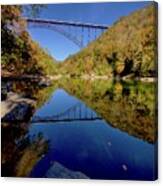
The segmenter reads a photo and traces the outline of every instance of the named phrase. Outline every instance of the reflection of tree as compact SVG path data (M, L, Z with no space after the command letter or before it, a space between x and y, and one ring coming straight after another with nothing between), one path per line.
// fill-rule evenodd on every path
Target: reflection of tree
M33 168L35 164L36 164L42 155L47 152L48 148L48 141L43 138L42 134L38 134L37 138L36 136L32 141L29 141L29 137L26 141L25 139L25 144L26 142L27 146L23 151L20 161L17 163L16 170L16 176L28 176Z
M35 98L37 103L37 107L40 107L43 103L49 99L53 91L58 87L64 88L69 93L75 96L83 101L100 115L112 126L126 132L131 135L135 136L148 142L153 143L155 139L156 128L155 123L155 85L147 83L124 83L98 80L96 81L92 81L77 79L73 79L70 84L67 80L60 81L55 83L51 87L45 88L36 87L34 83L13 83L13 91L24 93L24 95L28 97L28 91L31 97ZM48 149L48 141L40 134L31 138L28 134L29 123L2 123L2 176L28 176L33 168L41 157Z
M14 170L15 162L17 161L18 157L16 142L19 139L23 138L26 133L26 129L22 128L24 127L19 127L8 124L2 124L1 131L2 129L2 137L1 135L2 143L1 151L2 153L2 161L1 159L2 165L2 176L12 176L13 168Z
M62 83L62 85L66 91L84 101L89 107L93 109L107 121L110 125L128 133L129 134L152 143L155 141L156 126L155 125L155 84L143 83L138 82L136 83L126 83L102 81L95 81L93 82L81 80L74 80L70 83Z
M48 149L48 141L44 139L44 138L40 133L39 135L32 138L27 134L28 130L28 124L23 123L18 126L13 124L14 123L6 124L3 123L1 128L2 132L2 176L28 176L30 172L34 166L40 158Z
M2 123L2 176L28 176L30 173L32 169L43 154L47 152L48 146L48 141L44 139L44 138L41 133L36 136L31 138L28 134L29 122L31 116L30 113L26 123L19 122L9 123ZM37 108L41 106L48 100L49 100L57 85L53 85L49 87L44 88L39 86L37 82L27 80L29 81L11 81L10 84L10 90L29 98L37 100L36 101L36 106Z

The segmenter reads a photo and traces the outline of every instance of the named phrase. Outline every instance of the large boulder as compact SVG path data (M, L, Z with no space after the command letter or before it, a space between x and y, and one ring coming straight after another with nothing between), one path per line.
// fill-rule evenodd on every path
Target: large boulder
M33 108L30 104L23 102L22 103L18 103L11 111L2 118L2 122L20 122L29 121L30 117L31 117L33 112Z

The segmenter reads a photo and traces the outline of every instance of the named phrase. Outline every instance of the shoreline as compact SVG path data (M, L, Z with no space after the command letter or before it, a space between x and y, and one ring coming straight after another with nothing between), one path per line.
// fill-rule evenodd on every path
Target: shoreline
M16 80L21 81L25 80L29 81L36 81L41 86L47 87L51 85L52 81L64 79L80 79L93 81L98 80L114 80L113 78L110 78L106 76L95 76L85 75L78 77L70 77L70 75L65 75L67 76L62 75L50 76L31 76L31 75L29 76L18 77L12 76L6 77L5 76L6 81L11 80L9 81ZM22 94L15 93L11 91L7 91L7 89L5 93L7 95L7 99L1 101L1 118L2 118L6 115L12 112L16 107L22 103L24 103L29 106L34 107L35 103L35 101L29 98L24 97ZM153 77L149 77L131 78L126 77L124 78L119 78L115 80L119 81L133 81L131 80L140 81L146 83L152 83L157 82L157 78ZM1 87L1 95L3 91L2 90L3 87ZM0 77L3 79L5 77Z
M130 80L145 82L157 82L157 77L132 77L126 76L117 78L115 77L111 77L104 75L98 76L100 75L86 75L76 76L66 75L58 74L60 75L50 75L44 76L32 75L14 76L1 76L1 79L5 81L6 80L15 80L21 81L26 80L30 80L38 82L44 83L48 82L49 85L49 81L64 79L75 79L92 80L90 81L99 80L115 80L132 81Z

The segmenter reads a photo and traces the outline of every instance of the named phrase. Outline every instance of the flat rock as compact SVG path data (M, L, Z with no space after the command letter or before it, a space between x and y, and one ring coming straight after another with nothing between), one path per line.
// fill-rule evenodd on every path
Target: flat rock
M29 114L35 102L32 100L27 98L23 98L22 96L12 92L9 92L6 100L1 102L1 115L2 121L5 120L11 119L12 117L12 120L21 120Z
M11 111L11 112L7 114L2 118L2 123L3 121L7 122L22 121L27 121L29 120L31 115L32 115L32 106L26 103L18 103Z

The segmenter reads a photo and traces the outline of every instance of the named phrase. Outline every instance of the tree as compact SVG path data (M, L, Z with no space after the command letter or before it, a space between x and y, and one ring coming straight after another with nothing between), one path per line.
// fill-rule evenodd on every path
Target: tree
M52 57L35 42L32 40L26 29L26 21L23 19L22 14L25 4L24 6L12 5L2 5L2 18L1 23L2 27L1 31L2 39L2 70L6 70L12 73L17 75L20 74L46 74L50 72L51 73L55 68L54 61ZM38 11L42 7L34 5L30 5L32 6L28 6L31 10L31 12L38 13Z

